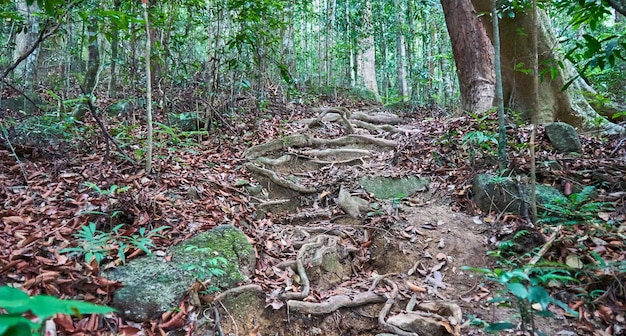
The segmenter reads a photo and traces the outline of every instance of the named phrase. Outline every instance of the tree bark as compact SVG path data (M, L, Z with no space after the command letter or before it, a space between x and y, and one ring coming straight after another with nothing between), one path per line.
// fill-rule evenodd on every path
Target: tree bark
M550 24L550 19L543 11L539 11L537 31L538 54L541 76L539 87L539 96L537 122L543 124L555 121L562 121L585 131L596 130L611 134L624 132L624 128L614 124L597 114L584 97L582 93L583 87L579 81L575 81L566 91L562 90L569 79L574 78L577 74L573 66L559 55L556 51L558 43ZM500 21L500 32L504 98L506 107L514 111L521 112L526 118L530 118L533 105L532 38L533 25L531 12L517 13L513 19L506 17ZM476 12L486 12L491 10L491 0L472 0ZM493 30L486 24L487 35L493 40ZM564 68L560 68L557 64L563 59ZM490 20L487 16L482 16L481 20L485 21Z
M373 33L372 10L372 5L371 0L367 0L364 5L364 8L362 16L362 26L364 30L363 35L360 41L358 61L358 71L360 79L363 81L365 88L373 93L377 101L380 101L380 97L376 77L375 46Z
M25 54L37 40L40 28L39 25L39 16L33 15L38 9L36 2L28 5L26 0L21 0L16 3L17 10L25 19L25 28L16 34L15 39L15 46L13 54L15 60L17 60ZM24 61L15 68L13 73L15 77L23 79L24 83L24 90L27 94L33 91L36 80L36 70L39 48L36 48Z
M401 16L402 12L399 0L395 0L394 3L395 10L396 50L397 77L398 87L398 93L402 98L402 102L407 102L409 98L408 95L408 90L406 70L405 63L406 54L405 49L405 39L404 32L402 28L403 19L401 21Z
M91 8L92 13L89 17L89 22L87 26L88 34L88 55L87 68L84 79L83 88L86 94L92 94L96 85L99 66L100 66L100 58L98 38L98 22L93 13L99 6L99 1L92 1Z
M118 61L119 41L119 28L116 22L112 22L111 33L111 61L110 72L109 85L108 90L109 98L116 98L117 94L117 65ZM121 5L121 0L114 0L114 10L119 12Z
M450 37L460 85L461 101L461 109L466 112L479 113L485 112L492 108L495 90L495 80L493 66L493 47L484 27L478 18L470 0L441 0L447 27Z

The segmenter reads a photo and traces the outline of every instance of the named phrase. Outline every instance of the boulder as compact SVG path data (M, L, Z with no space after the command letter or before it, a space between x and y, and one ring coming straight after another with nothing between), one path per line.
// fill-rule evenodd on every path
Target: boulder
M530 185L517 179L509 177L504 177L488 174L481 174L476 176L473 183L473 200L479 209L485 212L512 213L522 216L527 216L529 212L530 193L531 187ZM537 204L554 203L556 199L566 199L556 188L546 185L538 184L536 187L536 193Z
M565 153L575 152L580 154L582 151L582 147L578 133L573 126L563 122L556 122L545 125L545 131L552 145L559 151Z
M131 320L141 322L158 316L169 309L176 308L179 301L191 285L200 277L207 277L211 285L218 289L226 289L234 287L239 283L247 281L254 269L256 260L254 250L244 233L231 225L223 225L197 235L177 245L172 246L168 254L172 256L171 261L167 261L153 254L145 257L133 260L112 270L103 272L103 276L122 283L124 287L115 292L111 306L119 310L124 317ZM228 262L212 267L221 269L225 274L217 276L208 270L211 266L206 263L217 256L224 257ZM204 272L198 270L199 266Z

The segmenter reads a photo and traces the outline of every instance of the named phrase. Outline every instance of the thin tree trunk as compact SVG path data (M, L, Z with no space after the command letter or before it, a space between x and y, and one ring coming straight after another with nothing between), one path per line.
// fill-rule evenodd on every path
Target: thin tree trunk
M147 173L150 173L152 169L153 132L152 123L152 101L151 64L150 58L151 52L151 32L149 24L149 18L148 16L146 0L142 0L143 13L145 22L146 36L145 64L146 78L146 106L147 128L146 162L145 169Z
M110 77L109 82L108 93L110 98L116 98L117 94L117 69L119 45L119 29L118 25L114 22L112 22L111 36L111 56ZM121 4L121 0L114 0L114 10L119 12Z
M495 101L495 105L497 108L498 114L499 128L498 151L498 158L500 171L502 172L507 168L506 145L506 141L505 118L503 98L502 81L501 64L500 51L501 53L499 31L499 25L498 14L496 8L496 0L492 0L494 7L491 13L494 33L494 65L496 82Z

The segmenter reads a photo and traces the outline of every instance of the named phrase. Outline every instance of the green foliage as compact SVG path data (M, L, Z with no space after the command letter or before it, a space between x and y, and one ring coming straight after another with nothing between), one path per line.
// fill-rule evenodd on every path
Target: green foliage
M125 264L125 253L131 248L136 248L141 250L147 254L151 253L150 248L154 247L152 239L155 237L164 237L158 233L170 227L166 226L159 227L147 232L145 228L139 228L138 233L131 236L124 236L120 231L124 224L119 224L112 228L111 232L105 232L97 229L95 223L92 222L88 225L82 226L79 231L74 236L77 242L76 246L63 249L59 252L83 257L88 264L94 260L99 264L114 252L117 251L117 257Z
M573 316L577 316L577 313L569 308L566 304L559 300L552 298L547 290L540 284L550 277L545 277L541 279L531 276L523 269L515 269L508 271L500 269L494 269L463 267L464 270L472 271L482 274L486 279L502 285L501 296L494 297L490 302L494 303L498 306L503 307L513 307L518 311L521 322L520 327L522 332L531 331L542 336L542 333L535 328L534 319L535 314L547 317L554 317L553 313L547 308L552 304L560 307ZM504 321L493 323L487 323L482 321L485 326L485 332L497 332L506 329L515 329L515 324L508 321Z
M594 186L587 186L579 193L571 194L567 199L563 198L557 199L551 204L543 204L544 211L539 220L540 223L559 224L565 225L586 224L590 224L602 222L598 217L598 213L613 210L613 205L609 202L602 202L592 201L596 193Z
M103 314L116 311L110 307L96 305L86 302L71 300L61 300L55 297L44 295L39 295L32 297L18 289L6 286L0 287L0 336L22 336L39 335L43 325L46 320L58 314L74 315L79 316L82 314ZM34 321L22 315L26 313L31 313L38 318Z
M222 276L226 274L224 270L228 264L228 260L221 256L217 255L213 257L206 260L199 260L197 263L184 265L185 270L193 272L195 276L198 280L203 281L211 277L216 276ZM203 254L208 254L212 252L209 248L201 248L196 246L190 245L185 248L184 252L199 252Z
M128 186L120 187L114 184L109 187L109 189L101 189L99 186L92 182L84 182L83 184L91 189L95 191L100 195L105 196L116 196L129 190L132 187Z

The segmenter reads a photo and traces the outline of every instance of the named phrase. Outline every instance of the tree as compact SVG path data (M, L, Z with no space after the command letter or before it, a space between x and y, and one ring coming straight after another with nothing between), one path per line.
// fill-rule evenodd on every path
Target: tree
M492 108L495 91L495 77L493 63L494 52L492 44L487 35L485 28L478 18L470 0L441 0L447 27L452 44L453 53L456 64L461 94L461 110L474 113L484 112Z
M406 54L405 49L405 39L404 32L402 28L403 24L402 15L403 12L399 0L394 0L395 17L396 39L396 59L398 88L399 90L398 94L401 96L403 101L408 101L409 96L405 63Z
M600 130L606 133L619 133L624 132L624 128L610 122L598 114L587 101L582 93L583 85L577 81L573 82L567 89L563 90L569 79L576 77L576 71L571 63L564 61L557 51L558 44L551 26L549 16L540 10L538 16L537 36L538 54L540 68L539 99L537 120L539 124L543 124L554 121L563 121L583 130ZM533 104L532 42L533 20L529 8L524 8L513 15L504 15L500 23L500 37L502 44L502 60L503 86L505 106L512 110L523 113L525 117L530 118ZM492 11L492 4L490 0L472 0L475 10L479 13ZM484 25L488 36L493 40L493 31L488 25ZM462 86L474 84L459 77ZM455 60L469 55L455 53ZM481 20L489 20L488 16L482 15ZM460 6L456 6L452 11L460 11ZM482 48L483 52L491 52L491 50Z
M376 98L376 100L380 100L376 75L375 45L374 41L372 15L372 4L371 0L365 0L362 16L362 34L360 39L357 65L358 69L358 76L363 83L366 89L372 92Z
M36 47L29 55L25 55L36 41L40 30L39 23L39 16L37 15L38 7L36 3L29 3L25 0L19 0L16 4L18 12L25 18L24 27L17 33L15 37L14 60L18 60L20 57L27 56L23 63L19 64L14 71L14 75L18 78L23 78L24 82L25 91L30 93L34 88L33 86L36 80L36 68L39 51Z

